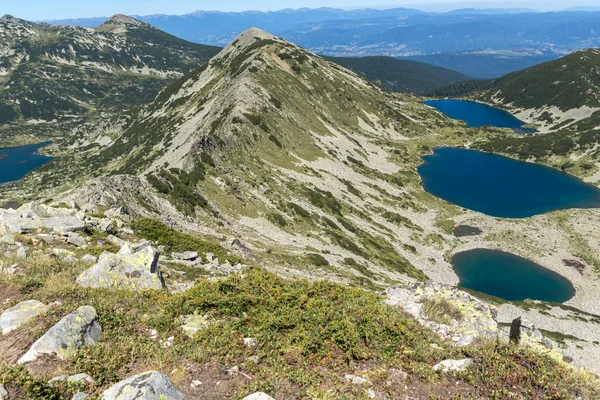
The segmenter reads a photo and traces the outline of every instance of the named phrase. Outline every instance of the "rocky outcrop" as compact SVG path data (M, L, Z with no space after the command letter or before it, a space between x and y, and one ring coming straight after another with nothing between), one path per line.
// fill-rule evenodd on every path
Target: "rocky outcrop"
M56 208L41 204L33 203L29 203L16 210L0 210L0 235L7 233L30 233L40 229L44 229L59 232L73 232L83 230L85 227L84 214L78 211L70 209Z
M563 356L562 354L555 349L551 341L545 337L543 335L536 327L533 323L520 317L518 317L512 321L509 334L510 342L526 347L530 348L535 351L545 354L560 362L571 362L568 357Z
M47 311L49 307L41 302L34 300L27 300L29 301L24 301L4 311L0 316L0 333L5 335L17 329L24 324L30 321L39 315Z
M101 335L101 329L96 311L92 306L83 306L62 319L32 345L29 351L18 360L18 364L22 364L36 360L40 356L46 354L50 355L55 354L61 359L66 357L86 345L96 344L99 340Z
M145 247L133 254L128 246L124 246L118 254L114 254L106 252L101 255L97 264L85 271L77 278L77 282L84 287L92 287L96 288L100 287L117 289L118 288L128 288L133 290L152 289L160 290L166 287L158 265L159 251L152 247Z
M123 381L116 384L104 392L100 400L184 400L183 395L176 389L171 381L165 374L159 372L151 371L139 375L133 376Z
M456 288L430 281L425 283L417 283L407 289L395 287L390 287L383 293L386 298L384 302L389 305L402 307L406 312L444 338L450 338L457 344L463 346L470 344L477 337L492 339L498 337L497 312L495 307L484 302ZM460 314L460 318L450 318L447 324L434 321L427 315L427 309L423 307L431 300L446 302Z

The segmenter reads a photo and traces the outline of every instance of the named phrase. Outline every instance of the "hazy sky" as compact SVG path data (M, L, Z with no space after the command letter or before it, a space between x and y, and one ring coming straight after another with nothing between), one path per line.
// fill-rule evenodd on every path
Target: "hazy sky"
M145 15L161 13L168 14L183 14L198 10L244 11L249 9L258 10L275 10L283 8L318 7L359 8L368 7L379 8L402 7L416 8L431 11L448 11L452 9L468 7L483 8L514 7L527 7L545 11L577 6L598 6L598 0L475 0L371 0L288 0L284 1L268 0L111 0L0 0L0 14L10 14L21 18L33 20L101 16L107 16L118 13L133 15Z

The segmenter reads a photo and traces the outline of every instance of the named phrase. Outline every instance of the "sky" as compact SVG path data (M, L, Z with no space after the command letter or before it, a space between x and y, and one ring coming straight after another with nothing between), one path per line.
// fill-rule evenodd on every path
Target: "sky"
M407 7L421 9L427 11L449 11L453 9L469 7L480 8L498 8L525 7L544 11L562 9L575 6L598 6L598 0L463 0L302 0L288 0L284 2L277 0L119 0L0 0L0 15L7 14L30 20L40 20L102 16L108 16L119 13L130 15L171 14L184 14L199 10L244 11L249 9L256 10L277 10L282 8L321 7L332 7L349 9L370 7L376 8Z

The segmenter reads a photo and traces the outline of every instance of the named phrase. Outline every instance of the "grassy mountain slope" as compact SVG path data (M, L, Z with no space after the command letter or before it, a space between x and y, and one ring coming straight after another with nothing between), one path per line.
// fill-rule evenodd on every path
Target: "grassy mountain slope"
M216 54L217 48L189 43L174 37L146 24L124 16L115 16L96 29L91 29L31 23L5 15L0 22L0 124L11 124L33 130L32 124L36 125L35 130L42 132L46 129L56 130L56 126L49 129L44 123L61 123L77 121L96 111L107 112L118 111L150 101L165 85ZM18 129L3 127L7 134Z
M428 213L412 191L420 187L415 168L420 162L420 155L427 148L409 138L428 139L435 123L444 126L446 120L423 106L417 98L387 93L342 67L259 30L253 29L244 33L208 63L188 74L163 90L152 103L142 108L108 144L81 148L79 168L70 168L43 181L70 184L84 176L122 174L143 176L141 185L162 194L187 218L222 232L222 226L267 251L263 256L306 268L368 285L407 277L424 279L426 275L415 263L429 268L426 252L418 253L417 248L435 245L437 228L423 229L410 222L416 215ZM151 206L139 211L146 214L154 202L132 183L123 192L134 190L130 199L146 198ZM94 188L87 185L79 191L82 198L94 198ZM100 187L111 192L110 184L101 181Z
M327 59L336 63L370 80L379 84L389 90L396 92L403 92L423 94L446 84L473 79L458 72L435 66L419 62L408 60L401 60L391 57L369 57L355 58L327 57Z

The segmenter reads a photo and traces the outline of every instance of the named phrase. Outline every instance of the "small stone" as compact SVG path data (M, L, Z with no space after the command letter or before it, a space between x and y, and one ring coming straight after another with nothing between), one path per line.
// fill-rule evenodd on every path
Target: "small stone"
M185 251L187 252L177 253L172 253L172 257L175 259L186 261L192 261L197 259L198 257L198 253L193 251Z
M0 400L9 400L9 394L4 385L0 384Z
M16 254L16 258L19 259L26 259L28 254L27 248L25 247L19 247Z
M257 345L256 339L254 338L244 338L244 345L247 347L256 347Z
M345 374L345 379L353 384L358 385L366 385L370 386L372 383L367 379L355 375L349 374Z
M274 398L263 392L256 392L244 398L243 400L275 400Z
M389 375L387 380L386 381L387 385L389 386L395 383L405 382L408 378L408 373L405 372L399 369L393 369L389 371Z
M431 342L430 347L437 350L442 350L444 349L440 346L434 343L432 343Z
M226 371L229 373L227 374L234 375L239 374L240 370L239 366L235 366Z
M202 382L198 380L193 380L190 385L191 388L194 389L202 385Z
M72 398L72 400L84 400L89 398L89 396L85 393L81 392L77 392Z
M447 372L454 371L462 371L469 367L469 366L473 364L473 359L469 358L459 360L445 360L435 365L433 369L437 371Z
M367 389L366 392L368 397L373 399L374 397L375 399L376 395L374 391L375 390L369 389Z
M260 356L256 355L254 356L252 356L248 359L256 365L259 365L262 359Z
M81 373L83 374L77 374L69 376L65 375L55 377L48 381L48 384L51 385L62 382L67 382L74 383L83 382L92 385L95 383L94 379L90 375Z
M214 258L214 253L210 252L208 253L206 253L205 257L208 262L213 262Z

